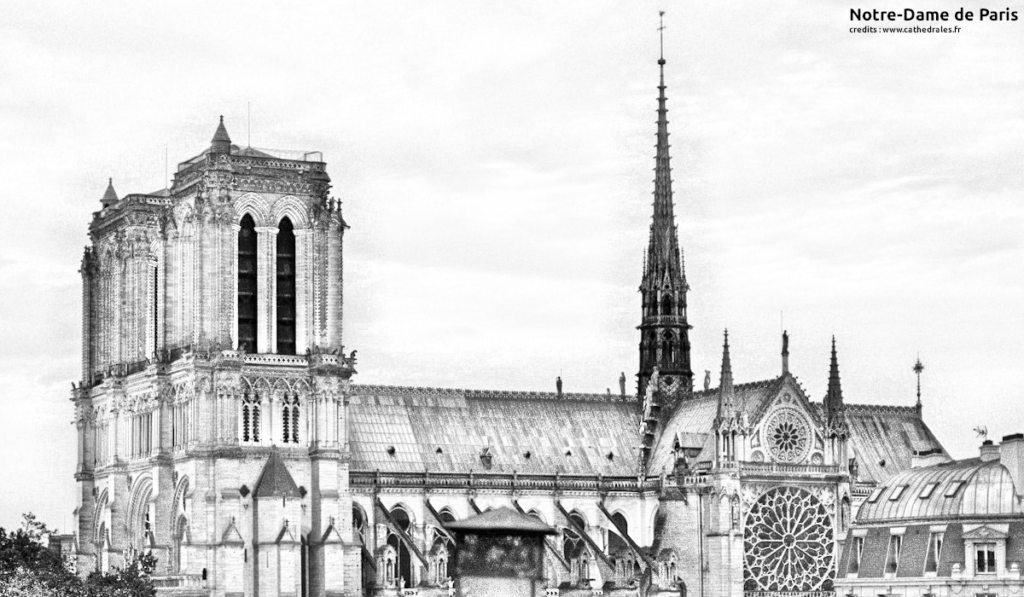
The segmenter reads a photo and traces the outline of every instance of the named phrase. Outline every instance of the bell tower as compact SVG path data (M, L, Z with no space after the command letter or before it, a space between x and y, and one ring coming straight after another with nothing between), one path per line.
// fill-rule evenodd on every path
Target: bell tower
M674 215L668 135L668 128L664 73L663 50L658 62L660 71L653 215L640 290L642 298L642 317L640 325L640 366L638 376L638 393L642 396L656 368L659 372L660 389L669 395L692 392L692 375L688 331L686 294L688 290Z

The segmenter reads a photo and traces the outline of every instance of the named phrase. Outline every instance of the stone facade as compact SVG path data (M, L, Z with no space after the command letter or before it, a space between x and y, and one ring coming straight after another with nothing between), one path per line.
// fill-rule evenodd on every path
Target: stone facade
M359 586L358 570L324 575L323 570L345 571L345 545L351 545L351 500L347 490L346 432L344 400L355 359L342 353L342 239L345 227L338 201L329 196L330 180L318 154L286 156L232 146L221 123L210 149L179 166L170 190L118 199L111 185L90 227L91 244L83 258L83 367L81 383L74 390L78 432L78 569L83 572L125 565L135 552L149 551L157 555L159 585L210 588L215 595L346 594L346 587ZM257 346L238 347L239 221L247 215L256 222ZM294 315L279 313L278 288L281 258L275 247L284 219L294 227ZM279 499L256 497L256 484L271 454L279 456L302 494ZM282 321L294 331L296 354L274 354Z
M686 305L687 286L673 209L663 59L661 61L654 214L641 288L638 394L627 394L624 375L617 394L516 392L354 385L355 355L342 349L342 241L346 226L320 154L272 152L233 146L222 121L208 150L180 165L170 189L120 198L110 185L90 226L91 242L83 258L83 348L81 382L73 389L78 435L77 567L81 573L121 566L143 550L158 556L155 581L163 594L260 597L418 594L447 595L453 544L447 523L503 506L537 517L558 531L546 541L545 569L550 593L690 594L731 597L833 593L839 557L855 507L880 483L906 469L918 452L944 453L921 419L921 409L844 404L834 345L827 397L812 401L789 370L787 346L778 378L735 385L727 340L718 388L693 389ZM902 433L878 432L898 422Z

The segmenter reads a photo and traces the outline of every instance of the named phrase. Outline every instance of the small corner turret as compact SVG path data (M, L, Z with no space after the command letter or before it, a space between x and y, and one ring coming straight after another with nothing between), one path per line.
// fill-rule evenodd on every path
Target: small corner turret
M112 178L108 178L108 185L100 201L103 208L106 208L118 202L119 200L117 193L116 193L112 184Z
M210 152L217 154L225 154L230 153L231 145L231 140L226 130L224 123L223 115L221 114L219 124L211 141Z

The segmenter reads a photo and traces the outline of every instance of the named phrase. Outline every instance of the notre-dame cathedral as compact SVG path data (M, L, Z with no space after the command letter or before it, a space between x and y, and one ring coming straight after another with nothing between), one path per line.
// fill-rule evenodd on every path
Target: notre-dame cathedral
M73 393L78 431L76 541L78 571L124 566L136 553L151 552L159 561L153 578L162 594L253 597L448 594L453 537L446 525L492 508L508 507L538 518L558 532L546 539L545 574L552 594L684 594L706 596L832 593L852 516L874 489L921 458L945 458L944 450L922 420L921 407L845 403L834 342L826 396L807 396L789 367L787 339L783 339L778 376L744 383L734 380L726 334L717 388L707 378L696 388L691 370L686 276L675 222L663 58L658 92L653 217L640 282L637 392L621 377L618 393L585 394L359 385L355 352L343 346L343 239L347 229L321 153L264 151L233 144L222 120L208 148L177 167L171 187L154 193L119 196L110 184L91 223L82 265L82 376Z

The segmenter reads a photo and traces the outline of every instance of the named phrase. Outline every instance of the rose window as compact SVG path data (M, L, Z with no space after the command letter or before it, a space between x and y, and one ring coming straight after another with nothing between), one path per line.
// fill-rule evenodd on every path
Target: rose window
M770 418L765 427L766 441L773 456L778 462L797 462L805 458L810 447L810 430L805 418L793 409L786 408L777 410Z
M833 580L833 531L831 517L825 506L807 490L791 487L779 487L764 493L749 507L744 533L745 571L745 591L831 591Z

